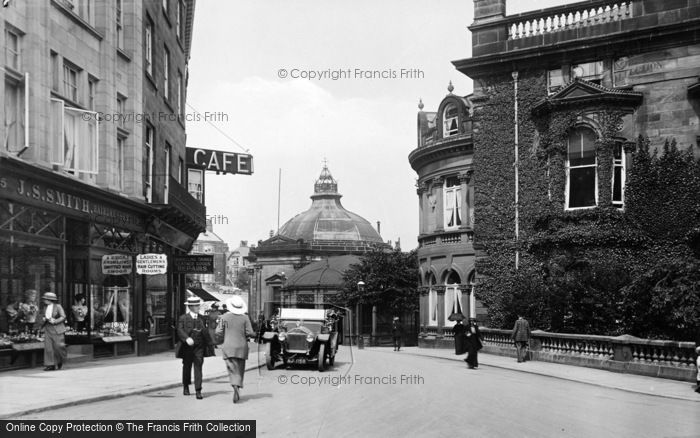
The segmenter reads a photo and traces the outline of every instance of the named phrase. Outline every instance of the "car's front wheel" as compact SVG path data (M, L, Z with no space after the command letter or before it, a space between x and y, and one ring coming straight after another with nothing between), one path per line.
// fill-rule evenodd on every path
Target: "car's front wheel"
M319 372L323 372L325 369L326 356L325 353L325 346L326 345L322 344L319 346L318 357L318 368Z

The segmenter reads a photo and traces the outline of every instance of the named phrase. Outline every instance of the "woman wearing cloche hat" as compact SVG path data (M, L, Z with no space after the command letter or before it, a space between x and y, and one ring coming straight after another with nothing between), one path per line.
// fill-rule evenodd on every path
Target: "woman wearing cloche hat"
M43 304L42 309L39 314L40 316L37 321L37 328L44 331L44 359L45 371L61 369L67 356L67 351L65 343L65 337L66 327L64 323L66 316L65 311L59 303L56 294L52 292L45 292L42 297Z
M240 395L239 391L243 386L243 380L245 369L245 362L248 357L248 339L253 338L255 335L249 317L246 315L248 307L240 295L235 295L226 301L228 312L223 315L216 330L216 334L217 340L224 340L220 347L227 367L230 383L234 390L233 401L235 404L239 399Z

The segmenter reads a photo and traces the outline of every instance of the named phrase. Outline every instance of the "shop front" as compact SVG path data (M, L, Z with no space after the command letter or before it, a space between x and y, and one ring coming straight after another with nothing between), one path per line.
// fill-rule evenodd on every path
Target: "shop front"
M40 297L45 292L55 292L67 316L66 342L68 346L69 361L132 354L136 353L135 330L139 325L137 305L142 296L142 282L134 268L135 259L147 241L145 230L151 207L144 204L25 163L9 157L0 157L0 285L0 370L40 365L43 360L43 341L40 326Z

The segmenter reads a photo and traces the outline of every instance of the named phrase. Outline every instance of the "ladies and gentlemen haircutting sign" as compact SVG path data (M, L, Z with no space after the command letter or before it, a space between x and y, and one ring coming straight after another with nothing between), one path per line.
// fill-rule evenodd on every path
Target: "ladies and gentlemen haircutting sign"
M147 253L149 254L138 254L136 257L136 266L137 274L154 275L167 273L167 254Z
M193 167L215 172L220 173L245 174L250 176L253 172L253 157L248 154L244 154L220 151L198 148L186 148L186 163L188 167Z

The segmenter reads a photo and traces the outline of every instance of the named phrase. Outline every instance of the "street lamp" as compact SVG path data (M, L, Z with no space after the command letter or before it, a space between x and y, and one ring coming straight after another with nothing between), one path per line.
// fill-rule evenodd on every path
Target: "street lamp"
M355 332L354 336L357 341L358 349L360 346L359 332L360 322L360 318L359 299L355 307L356 312L355 319L356 317L355 324ZM361 280L357 282L357 287L359 292L365 292L365 285L366 285L364 281Z

